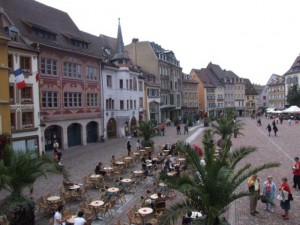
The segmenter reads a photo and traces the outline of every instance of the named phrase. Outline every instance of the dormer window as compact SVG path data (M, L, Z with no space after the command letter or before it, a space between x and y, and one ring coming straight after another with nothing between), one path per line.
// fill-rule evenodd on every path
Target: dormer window
M81 48L88 49L88 43L78 40L72 39L72 42L73 46Z
M47 31L34 27L32 28L35 35L43 39L46 39L55 41L56 39L56 34L51 32Z
M11 39L11 40L16 42L18 41L19 31L16 27L12 26L10 27L5 27L5 30L7 34Z

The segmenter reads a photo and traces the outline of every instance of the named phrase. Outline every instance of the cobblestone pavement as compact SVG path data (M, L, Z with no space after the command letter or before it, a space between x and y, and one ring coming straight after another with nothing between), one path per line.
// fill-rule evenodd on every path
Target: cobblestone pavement
M279 188L283 175L288 177L290 186L292 186L292 173L291 168L294 156L299 156L298 145L299 145L300 125L294 124L290 127L285 120L283 125L278 125L279 132L277 137L272 136L268 137L266 128L267 124L273 121L262 118L262 126L258 127L255 120L248 118L241 118L245 124L244 135L233 139L233 143L234 147L249 145L255 145L259 150L242 161L240 166L249 162L255 165L260 165L267 162L280 162L282 167L267 170L258 174L262 183L268 175L272 175L275 183ZM92 172L99 160L103 161L106 166L113 154L117 157L127 155L126 144L126 139L112 139L102 143L96 143L85 146L78 146L63 151L64 164L70 173L70 180L75 182L82 183L82 177ZM293 190L294 200L291 205L290 217L290 221L282 221L281 216L283 212L279 205L279 201L275 200L276 208L275 213L264 212L265 205L259 202L258 207L260 214L254 217L249 214L249 202L248 198L244 198L237 201L232 204L229 211L225 216L232 225L300 225L299 213L300 205L300 190ZM106 224L111 225L116 219L120 219L124 222L128 222L126 214L127 209L134 204L140 207L139 198L146 188L150 187L153 180L153 177L148 177L145 185L138 185L136 194L126 194L126 204L122 205L117 205L117 212L113 215L113 219L93 221L93 225L102 225ZM159 145L167 143L173 143L179 140L184 140L193 144L196 143L201 145L201 139L203 130L202 126L191 127L189 135L176 135L175 127L166 127L166 136L158 136L154 138L155 144L155 148L157 151ZM35 183L34 190L34 197L35 199L47 193L58 194L58 189L62 183L62 175L51 174L46 178L41 178ZM44 216L37 213L37 218L36 225L47 225L50 215ZM88 197L97 198L100 190L92 188L88 190ZM80 201L72 201L66 205L76 211L78 210ZM240 188L244 190L248 190L245 182ZM132 138L132 145L134 150L136 138ZM0 192L0 198L5 197L5 192ZM170 204L174 199L170 199L166 204ZM140 165L135 166L140 168Z
M252 145L257 147L258 151L248 156L241 164L250 163L254 165L261 165L267 162L277 162L282 163L280 167L267 170L258 174L261 183L265 181L268 175L272 175L278 190L281 184L281 178L285 176L288 178L288 181L291 188L293 183L292 178L292 166L294 157L299 155L299 145L300 125L296 124L288 125L286 121L277 125L279 130L276 138L273 132L270 138L268 135L266 128L268 123L272 124L272 120L262 119L262 126L258 127L256 124L256 120L252 120L249 118L244 118L242 119L246 126L242 132L244 135L232 140L235 147L239 146ZM276 206L275 213L270 213L265 211L265 205L259 201L258 206L259 215L255 216L251 216L249 212L249 202L248 198L241 199L233 203L229 212L229 220L232 225L260 225L264 224L271 225L299 225L300 223L299 211L300 207L300 190L291 189L295 199L291 204L290 217L290 221L284 221L280 218L284 211L281 208L277 199L274 200ZM247 190L247 186L246 183L239 188ZM279 193L278 191L275 196Z

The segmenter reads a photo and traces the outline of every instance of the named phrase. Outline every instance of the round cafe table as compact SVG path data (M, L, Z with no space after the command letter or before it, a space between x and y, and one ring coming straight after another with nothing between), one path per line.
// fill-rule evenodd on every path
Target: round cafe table
M74 220L77 216L76 215L72 215L68 220L67 218L67 223L72 224L74 224Z
M141 152L145 152L147 150L142 149L138 150Z
M158 195L157 194L153 194L149 196L151 197L150 198L154 200L158 198ZM161 195L161 197L166 197L163 195Z
M195 219L196 218L202 217L202 213L200 212L192 211L192 213L191 218Z
M89 205L94 208L95 216L96 219L100 219L97 217L97 208L98 208L103 205L104 205L104 201L98 200L94 200L96 201L92 201Z
M125 160L131 160L133 158L131 157L124 157Z
M46 199L50 202L55 202L59 200L60 200L60 196L51 196Z
M130 183L132 180L133 179L125 178L120 181L123 183Z
M101 175L97 174L94 174L89 177L93 179L100 178Z
M108 187L107 191L110 192L114 193L119 191L119 188L113 187L109 188Z
M161 182L160 184L159 182L159 186L164 187L168 186L166 184Z
M73 190L79 189L80 187L80 186L75 184L73 185L68 187L68 189Z
M153 209L148 207L142 207L144 208L140 208L138 211L138 212L141 216L143 221L143 225L145 225L145 217L146 217L153 212Z
M151 163L147 163L146 166L148 167L152 167L153 164Z
M181 161L179 162L184 161L187 159L183 158L178 158L177 161Z
M132 172L135 174L142 174L144 172L141 170L136 170Z
M121 161L117 161L116 164L117 165L121 165L125 163Z
M170 176L175 176L176 174L176 172L168 172L167 175Z
M171 150L163 150L163 152L167 153Z
M151 147L145 147L146 151L147 150L151 149Z
M112 170L114 169L111 167L104 167L103 169L107 171Z

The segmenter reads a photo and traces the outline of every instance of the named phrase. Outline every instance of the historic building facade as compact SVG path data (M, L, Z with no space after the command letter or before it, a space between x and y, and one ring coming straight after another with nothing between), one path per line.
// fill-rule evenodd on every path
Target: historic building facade
M285 80L285 95L289 94L288 93L289 88L294 85L299 85L300 77L300 56L297 56L297 57L289 70L284 74Z
M182 94L183 100L182 111L183 117L185 117L189 116L193 118L198 119L198 112L199 114L198 105L199 101L198 90L198 81L194 80L190 74L182 74Z
M40 95L40 102L31 109L27 103L26 112L29 111L25 118L29 118L33 115L33 119L27 119L27 123L22 125L31 130L32 122L34 129L37 125L42 128L42 134L40 139L42 143L42 149L47 151L52 149L54 140L58 141L61 148L66 148L78 145L83 145L90 142L98 141L100 133L101 121L100 91L101 55L101 48L99 43L95 41L96 37L80 31L68 15L64 12L31 0L18 1L14 0L10 1L1 1L1 6L4 10L21 36L23 36L26 43L32 47L36 53L32 55L22 52L15 54L12 52L14 62L18 61L25 74L29 80L28 84L32 84L31 91L26 87L23 100L27 100L34 99L34 104L37 103ZM39 81L40 87L34 78L37 73L40 75ZM17 100L22 101L21 94L16 93ZM16 122L18 122L18 112L16 115ZM13 110L19 110L16 106ZM18 66L14 64L14 69Z
M268 107L271 108L275 108L279 110L281 110L285 109L286 100L285 91L285 77L283 76L279 76L274 79L268 84L268 93L269 103Z
M251 83L249 79L244 79L245 87L245 101L244 99L245 105L245 115L249 116L255 113L258 107L258 94L252 83Z
M181 105L182 107L181 84L181 77L182 69L180 66L180 62L177 60L173 51L166 50L159 45L153 42L146 41L142 41L142 42L137 39L133 39L132 43L126 46L124 46L134 64L140 66L146 73L155 75L157 80L159 80L160 88L160 115L157 117L161 120L157 122L164 122L168 119L174 120L177 116L180 120L182 116Z

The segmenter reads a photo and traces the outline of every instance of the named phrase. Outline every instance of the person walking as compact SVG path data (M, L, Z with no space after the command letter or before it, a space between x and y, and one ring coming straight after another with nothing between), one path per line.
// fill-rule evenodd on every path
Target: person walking
M177 124L176 128L177 132L177 135L181 135L181 128L180 124Z
M187 122L184 126L184 135L187 134L188 134L188 127Z
M282 209L284 209L285 214L282 215L283 220L289 220L289 211L291 206L290 205L290 200L289 196L291 195L291 191L289 186L287 182L287 178L285 177L283 178L282 179L282 184L279 190L281 191L282 200L280 201L280 205Z
M69 218L70 217L63 218L62 215L63 205L59 205L56 212L55 211L54 218L54 225L60 225L67 221Z
M277 131L278 133L278 129L276 125L277 124L273 124L273 130L276 137Z
M275 197L276 190L276 186L274 182L272 180L272 176L268 176L266 181L263 184L263 194L268 202L266 202L266 210L271 211L269 212L274 212L274 206L273 201Z
M129 139L127 142L127 144L128 156L130 156L131 152L131 144Z
M256 209L258 200L260 193L260 187L259 178L258 180L256 173L249 178L247 182L250 195L249 194L250 206L250 213L253 217L254 216L259 213Z
M270 124L269 123L266 129L268 130L268 132L269 136L270 136L272 129Z
M140 141L141 140L137 139L136 144L136 149L139 150L141 149L141 146Z
M300 166L299 157L295 157L295 159L294 157L295 163L292 168L293 170L293 188L296 188L294 189L299 188L300 190Z
M288 119L288 123L290 127L291 125L291 119Z
M165 127L164 123L161 123L160 127L161 131L161 135L164 136L165 134Z

